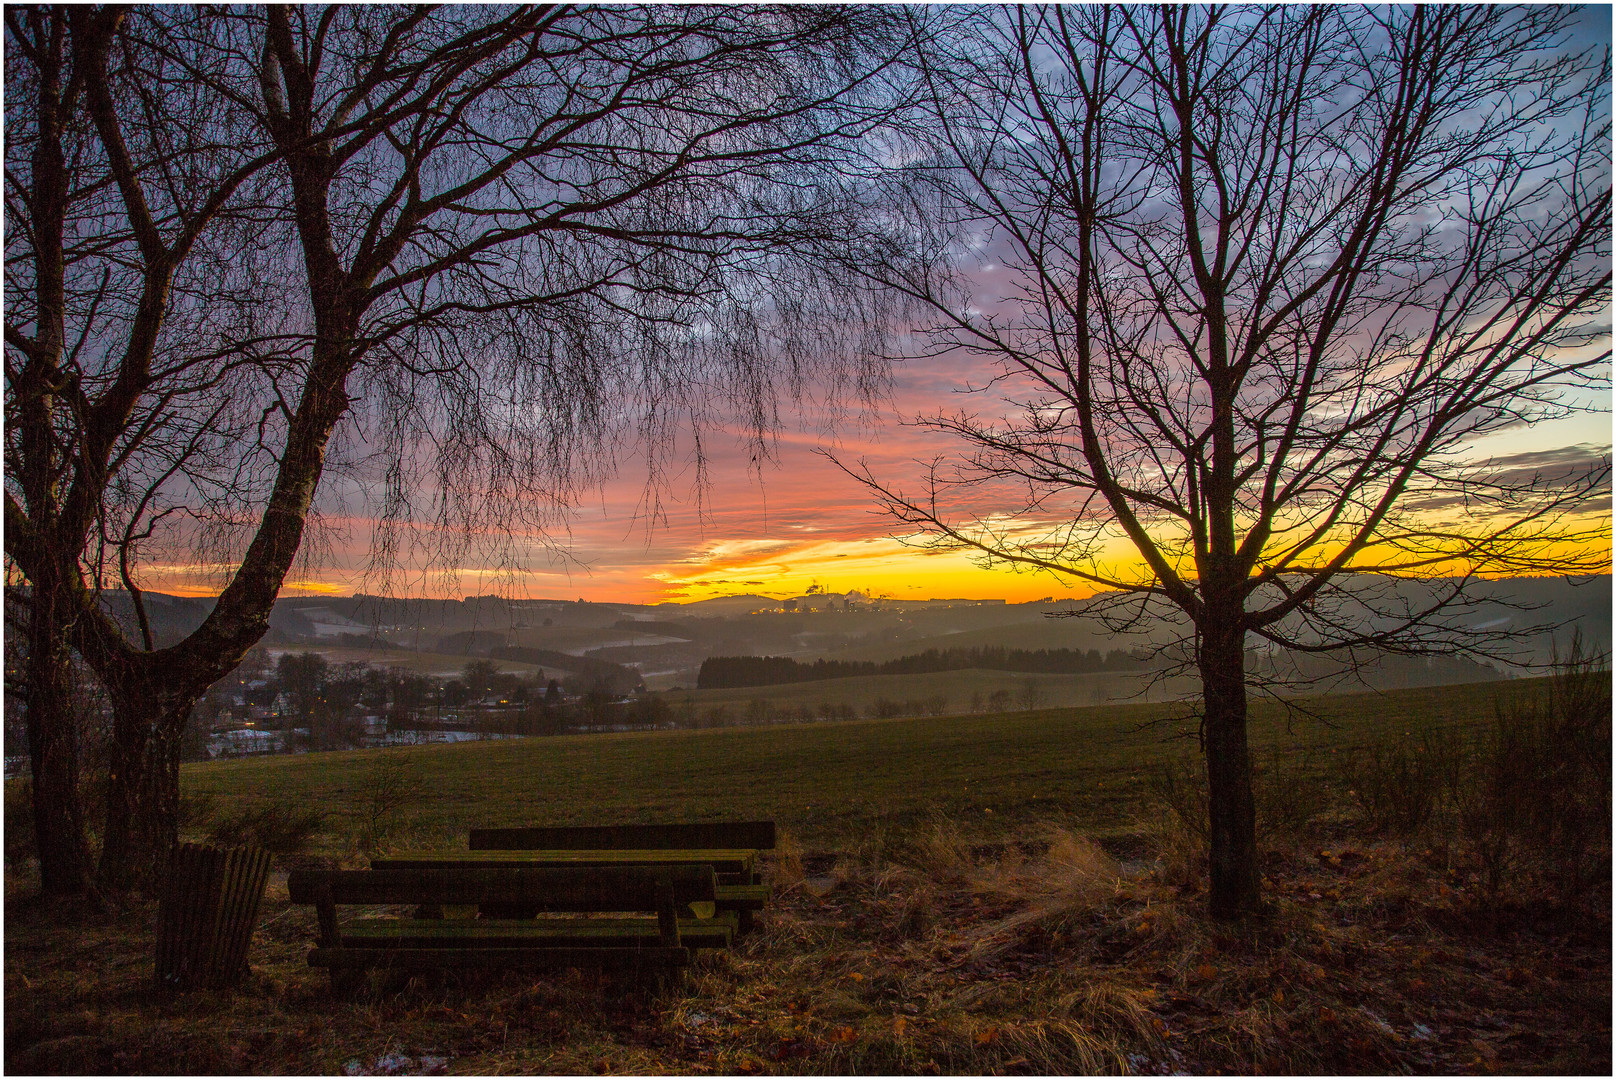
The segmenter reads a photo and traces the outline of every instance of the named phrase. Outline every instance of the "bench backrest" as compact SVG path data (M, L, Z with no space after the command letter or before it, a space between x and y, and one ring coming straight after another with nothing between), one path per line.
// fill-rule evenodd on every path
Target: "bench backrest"
M777 842L774 821L747 821L741 822L687 823L661 825L566 826L471 829L469 850L645 850L668 849L740 849L773 850Z
M658 911L670 890L675 904L715 900L716 880L710 865L639 867L395 869L373 870L296 870L288 875L288 891L292 903L320 903L327 895L333 904L491 904L522 905L553 911L595 912Z

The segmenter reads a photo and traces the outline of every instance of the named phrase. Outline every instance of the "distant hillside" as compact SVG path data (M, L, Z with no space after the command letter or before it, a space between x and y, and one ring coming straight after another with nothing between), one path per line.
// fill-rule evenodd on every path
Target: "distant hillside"
M1071 674L1144 670L1149 657L1116 650L1103 654L1098 651L1050 650L1027 651L990 648L932 650L883 662L818 660L804 664L786 657L709 657L701 667L696 689L715 689L775 685L873 675L941 673L974 669L1030 673Z
M686 604L638 605L553 599L511 600L489 595L456 600L380 597L375 595L286 597L273 606L267 648L343 650L344 656L406 652L483 656L496 649L531 649L594 659L634 673L654 689L697 686L703 663L714 657L777 657L810 667L817 661L876 666L924 653L974 650L1106 652L1162 648L1184 638L1184 627L1159 618L1138 623L1127 636L1116 635L1088 612L1107 599L1051 600L1014 604L968 600L899 601L851 594L815 594L784 601L753 593ZM1519 578L1471 583L1475 602L1452 620L1460 632L1504 629L1521 632L1519 665L1541 665L1568 647L1573 627L1593 652L1611 651L1612 579L1609 575L1591 579ZM1271 664L1295 679L1322 678L1321 685L1388 686L1479 680L1528 672L1526 666L1496 665L1497 670L1466 661L1383 658L1347 677L1328 661L1280 657ZM145 593L145 601L158 645L171 644L202 624L214 600ZM1414 605L1429 585L1366 575L1356 587L1378 590L1386 600ZM132 636L138 633L127 595L111 590L102 601Z
M781 602L767 596L748 594L743 594L686 603L668 602L657 605L655 609L661 616L671 611L684 612L705 617L716 615L734 615L748 613L762 609L778 609Z
M558 668L567 673L562 680L564 687L571 693L586 693L598 687L614 695L628 694L645 688L643 680L636 671L611 662L587 657L579 657L547 650L516 647L493 648L489 654L491 658L513 660L542 666L549 672Z

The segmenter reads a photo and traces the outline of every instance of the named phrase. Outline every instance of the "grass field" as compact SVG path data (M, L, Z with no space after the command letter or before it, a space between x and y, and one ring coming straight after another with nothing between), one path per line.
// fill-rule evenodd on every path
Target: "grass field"
M1185 705L1129 705L939 718L772 725L766 727L557 737L249 759L183 766L182 791L229 801L279 801L331 810L334 833L322 840L341 845L377 754L408 757L424 789L404 813L401 830L425 841L453 842L472 827L506 824L771 818L809 844L839 844L881 829L899 831L939 814L987 834L1038 821L1058 822L1102 837L1134 828L1154 766L1187 753ZM1365 741L1391 731L1490 717L1500 688L1484 685L1300 700L1294 713L1272 703L1258 707L1251 730L1259 758Z
M1609 854L1591 892L1553 903L1536 877L1518 867L1503 890L1483 882L1463 836L1437 824L1395 834L1371 825L1346 787L1356 748L1483 737L1498 710L1545 698L1544 683L1493 684L1298 701L1301 712L1263 705L1254 719L1266 912L1238 925L1205 917L1205 853L1163 804L1162 768L1192 751L1182 705L1133 705L960 717L532 739L186 765L181 787L193 808L211 799L215 816L253 806L325 811L325 824L295 861L364 866L368 849L358 841L382 764L404 761L421 785L380 846L462 848L473 825L774 818L783 838L766 871L774 892L756 933L665 986L582 971L378 979L358 998L339 1001L304 958L316 932L312 910L288 904L283 873L272 878L243 986L230 993L153 994L150 981L154 903L85 908L38 898L36 869L6 844L5 1067L11 1073L614 1073L688 1074L1485 1073L1608 1074L1612 1063ZM1283 828L1276 813L1314 789L1329 791Z

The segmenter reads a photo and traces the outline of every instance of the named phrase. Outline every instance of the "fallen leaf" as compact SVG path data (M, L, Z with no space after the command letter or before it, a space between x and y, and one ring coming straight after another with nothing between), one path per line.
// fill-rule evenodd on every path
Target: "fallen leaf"
M1283 1004L1284 998L1283 989L1277 989L1272 995L1272 1001L1277 1004Z
M828 1041L834 1043L850 1043L856 1040L856 1031L853 1027L844 1025L836 1028L831 1031L828 1037Z
M847 980L848 979L855 982L861 982L865 980L865 976L859 972L851 972L846 975Z
M1327 1006L1321 1006L1319 1010L1319 1021L1325 1023L1332 1023L1336 1021L1336 1015L1333 1009Z
M810 1052L809 1046L795 1037L788 1037L780 1040L770 1052L771 1059L777 1061L783 1061L789 1058L807 1056Z
M1204 980L1212 980L1217 974L1219 969L1209 964L1203 964L1198 967L1197 972L1198 976Z
M894 1019L893 1027L894 1035L901 1038L905 1034L908 1023L907 1017L899 1016Z
M978 1031L974 1034L974 1041L977 1046L985 1046L994 1042L998 1037L999 1031L997 1027L989 1027Z

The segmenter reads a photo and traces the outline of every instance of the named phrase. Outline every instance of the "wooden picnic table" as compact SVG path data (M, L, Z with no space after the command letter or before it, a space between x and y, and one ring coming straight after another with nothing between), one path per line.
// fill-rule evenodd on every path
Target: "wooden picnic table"
M308 956L309 965L331 969L334 992L353 990L365 969L399 969L626 964L642 967L677 968L689 963L692 948L727 948L739 920L735 914L693 919L681 917L680 910L703 904L711 908L717 885L709 865L580 867L448 867L357 870L298 870L287 876L291 902L316 906L320 941ZM339 926L337 905L408 905L438 910L440 916L410 919L364 917ZM443 919L441 909L452 906L530 910L545 917ZM628 917L630 912L655 912L652 917ZM589 917L557 917L554 913L572 913Z
M716 911L735 914L741 934L752 930L755 913L765 907L770 890L763 882L759 854L776 849L777 833L774 821L721 821L672 823L564 826L479 827L470 830L466 860L432 865L630 866L637 865L713 865L717 882ZM477 856L506 855L505 861L478 863Z

